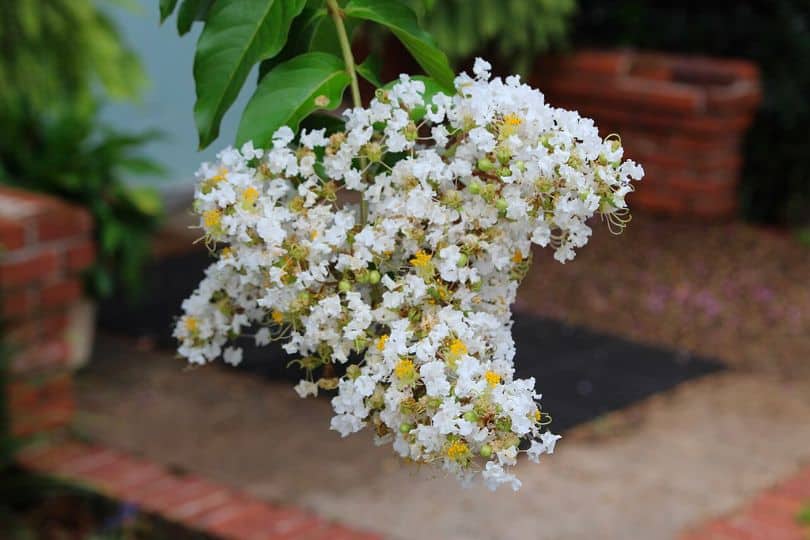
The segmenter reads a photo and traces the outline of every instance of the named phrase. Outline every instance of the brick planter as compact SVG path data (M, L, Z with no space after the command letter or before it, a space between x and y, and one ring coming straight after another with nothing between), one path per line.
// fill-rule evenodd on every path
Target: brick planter
M546 58L539 62L531 82L544 92L549 103L555 106L575 109L595 119L603 136L615 132L621 135L627 155L643 164L647 175L630 199L634 207L662 214L709 219L728 219L736 214L741 163L741 142L761 98L757 68L750 62L627 51L583 51L572 55Z
M70 334L70 314L82 299L81 272L93 263L95 253L92 237L92 222L88 212L53 198L0 186L0 305L6 333L3 338L11 350L7 395L12 431L15 436L30 436L60 427L68 423L73 413L73 398L70 362L74 355L75 341Z

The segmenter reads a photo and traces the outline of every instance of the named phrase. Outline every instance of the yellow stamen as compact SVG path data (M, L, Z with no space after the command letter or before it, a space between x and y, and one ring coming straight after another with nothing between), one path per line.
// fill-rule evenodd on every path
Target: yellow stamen
M253 186L248 186L242 193L242 201L245 206L252 206L257 200L259 195L259 191Z
M317 230L313 230L310 234L310 239L313 241L318 237L319 233Z
M522 262L523 260L523 255L521 251L522 250L516 249L513 254L512 259L513 263L518 264Z
M415 379L416 373L415 366L412 360L408 359L401 359L394 368L394 372L397 378L402 381L411 381Z
M216 227L220 224L221 220L221 212L217 209L212 209L204 212L203 216L203 220L205 227L210 228Z
M497 373L493 371L489 370L485 373L485 378L487 382L490 386L495 386L499 384L501 380L501 376Z
M186 329L188 333L195 333L198 328L198 321L195 317L191 316L186 316L184 320L184 324Z
M516 127L522 125L522 119L517 115L513 113L505 115L503 120L506 125L512 126Z
M380 336L377 341L376 346L377 350L382 351L384 350L388 340L389 339L389 335L385 334L385 335Z
M220 251L220 258L224 259L229 258L233 256L233 251L231 247L227 246Z
M420 250L415 253L414 257L409 262L414 266L419 268L423 268L430 264L432 257L432 255L423 251L424 250Z
M457 461L463 459L467 457L469 453L469 448L467 444L459 440L454 440L448 447L446 451L447 456L451 459Z
M283 322L284 318L283 313L279 311L275 310L271 312L271 317L274 323L279 324Z
M468 350L465 343L459 339L455 339L451 341L449 348L450 353L453 357L457 358L463 355L467 354Z

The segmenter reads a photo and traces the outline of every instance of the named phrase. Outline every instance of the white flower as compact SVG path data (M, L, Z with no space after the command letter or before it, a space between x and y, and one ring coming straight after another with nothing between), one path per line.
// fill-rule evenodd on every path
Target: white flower
M223 357L223 361L233 366L235 366L241 363L242 359L243 352L241 348L228 347L224 350Z
M259 150L250 143L220 152L215 163L203 164L198 171L194 205L204 237L217 255L197 289L183 304L183 313L174 330L179 353L197 365L218 359L234 365L242 360L242 350L227 345L234 337L258 327L254 340L259 347L276 340L314 370L341 364L330 427L345 436L372 425L377 444L391 444L395 453L418 462L435 464L457 475L463 484L478 476L491 488L506 483L516 490L521 484L512 472L520 452L515 440L527 439L529 460L553 453L559 436L544 432L534 379L515 379L511 309L534 244L551 247L558 262L568 262L591 238L590 218L598 213L616 230L628 222L625 197L644 172L639 165L625 160L618 139L602 140L593 122L573 112L547 106L541 93L512 77L491 79L491 65L478 58L470 75L458 75L455 95L437 94L426 104L424 83L404 76L379 100L345 112L345 130L327 138L325 130L302 131L296 147L293 130L283 126L273 135L271 147ZM294 388L301 397L318 395L318 383L302 380ZM411 115L416 107L427 111L416 130ZM361 217L359 194L366 203Z
M305 398L309 396L318 396L318 386L316 383L302 379L294 387L295 392L302 398Z

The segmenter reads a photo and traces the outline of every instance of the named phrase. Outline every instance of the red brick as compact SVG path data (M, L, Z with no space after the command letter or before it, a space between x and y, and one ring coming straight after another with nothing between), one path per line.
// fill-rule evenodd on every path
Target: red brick
M42 288L40 298L43 309L51 310L79 300L82 295L82 286L81 281L77 278L67 280L49 285Z
M67 252L67 267L68 271L80 271L85 269L92 265L95 259L96 253L94 242L88 240L70 248Z
M117 498L125 500L132 500L129 494L147 484L155 483L169 474L163 467L150 462L141 461L126 457L112 462L84 474L83 476Z
M28 447L21 452L17 454L16 458L18 462L27 468L37 472L53 474L58 467L65 463L73 460L80 456L84 455L91 449L96 448L86 444L74 442L68 442L50 446Z
M0 298L3 318L10 321L20 319L30 314L34 309L37 304L38 299L38 295L35 291L26 289L19 289L17 290L2 292Z
M775 492L783 496L789 497L802 500L810 500L810 467L806 467L795 476L778 486L775 490Z
M283 540L289 538L296 538L307 531L321 526L322 521L316 517L296 509L280 508L275 508L262 503L255 503L250 505L249 509L228 520L206 528L210 532L234 539L257 540Z
M666 186L655 186L652 180L644 180L642 184L647 183L649 185L642 185L637 187L635 191L628 196L628 200L631 207L657 212L669 215L678 215L682 213L686 210L686 205L680 194L667 191Z
M43 242L86 235L92 230L92 221L88 213L84 210L66 205L61 205L50 212L39 217L37 221L37 240Z
M682 193L687 194L690 198L707 197L726 198L732 201L736 198L736 186L730 182L722 182L712 181L711 177L701 176L688 176L682 175L673 175L668 178L668 183L670 187Z
M0 250L10 251L22 248L25 244L26 229L23 224L8 219L0 218Z
M149 497L145 497L139 502L147 509L164 513L169 511L175 507L181 506L192 501L204 498L214 493L222 491L222 487L197 477L190 476L188 477L178 478L176 482L168 483L162 491L150 493Z
M72 419L75 412L75 404L72 399L50 402L45 406L39 409L33 414L18 414L12 417L11 422L13 435L17 437L28 437L42 434L62 428L69 424Z
M28 257L3 262L0 266L0 286L6 289L42 280L54 276L58 270L59 264L57 253L50 251L32 254Z
M65 461L54 468L54 472L60 476L76 479L84 476L96 469L122 459L124 459L121 453L115 450L105 447L97 446L99 447L90 447L81 455L73 459Z
M538 79L543 80L547 73L552 73L556 75L563 73L577 74L582 77L600 77L604 78L615 77L630 70L630 59L627 53L616 51L608 51L586 50L572 54L561 56L548 56L538 60L537 67L533 72ZM537 81L531 81L536 85Z
M718 196L705 196L692 199L689 204L689 208L690 212L693 216L708 220L725 220L733 218L737 214L738 204L736 197Z
M15 410L30 411L48 402L62 400L73 396L72 375L66 371L61 373L51 374L45 377L36 377L14 378L8 387L8 404L13 415Z
M70 356L70 345L63 339L57 338L53 338L39 343L35 343L26 349L12 356L11 365L11 371L14 373L23 373L40 370L47 368L64 367Z

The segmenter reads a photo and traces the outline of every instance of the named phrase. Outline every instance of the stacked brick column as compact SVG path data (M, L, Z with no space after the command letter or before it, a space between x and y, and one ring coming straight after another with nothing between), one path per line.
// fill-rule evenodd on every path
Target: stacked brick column
M69 364L72 354L69 313L82 298L81 274L94 260L91 218L85 211L50 197L0 186L0 299L4 324L3 342L11 351L8 375L10 382L6 392L13 431L16 436L28 436L62 426L68 422L73 412L72 384Z
M532 82L544 92L549 103L555 106L575 109L584 115L595 119L603 137L614 132L621 135L627 156L642 163L647 174L630 199L632 206L663 214L710 219L726 219L735 215L738 197L737 191L742 163L741 143L761 97L757 68L750 62L625 51L584 51L572 55L543 59L538 65Z

